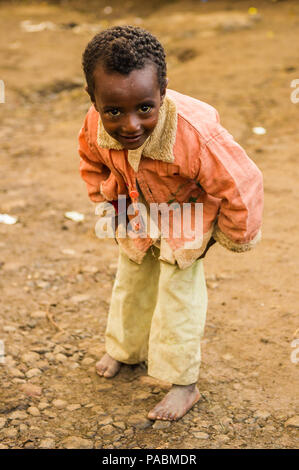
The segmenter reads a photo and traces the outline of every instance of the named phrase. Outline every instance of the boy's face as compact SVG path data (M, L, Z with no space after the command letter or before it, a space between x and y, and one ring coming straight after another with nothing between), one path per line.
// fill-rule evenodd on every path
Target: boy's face
M100 63L94 71L95 94L95 108L99 112L104 127L108 134L116 140L126 149L131 150L136 149L141 146L153 131L158 121L159 110L166 92L161 93L158 82L156 66L149 63L139 70L133 70L129 75L125 75L115 72L107 72Z

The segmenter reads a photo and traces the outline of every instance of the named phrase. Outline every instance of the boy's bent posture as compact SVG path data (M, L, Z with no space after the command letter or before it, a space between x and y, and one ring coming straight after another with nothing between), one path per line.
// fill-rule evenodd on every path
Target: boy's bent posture
M189 202L192 232L176 234L183 224L180 211L169 211L169 231L165 237L159 218L156 236L140 227L138 210L129 213L130 229L123 237L120 222L114 234L120 247L118 268L113 289L106 332L106 355L95 365L99 376L112 377L119 371L121 363L132 364L147 361L149 375L172 384L172 388L164 398L147 416L151 419L179 419L199 400L199 392L196 386L200 363L200 340L203 334L207 307L207 298L202 259L211 245L216 241L232 251L243 252L253 247L259 241L263 201L262 177L259 170L228 132L220 125L217 111L210 105L171 90L166 91L167 85L165 55L161 44L148 32L139 28L128 26L108 29L95 36L87 46L83 56L83 65L87 83L87 90L93 104L88 112L79 136L80 170L82 178L86 181L89 196L93 202L111 201L115 207L119 196L123 196L138 209L137 202L143 202L148 209L150 204L162 204L170 206L175 202L179 209ZM198 214L196 207L200 202L203 213L201 231L197 230Z

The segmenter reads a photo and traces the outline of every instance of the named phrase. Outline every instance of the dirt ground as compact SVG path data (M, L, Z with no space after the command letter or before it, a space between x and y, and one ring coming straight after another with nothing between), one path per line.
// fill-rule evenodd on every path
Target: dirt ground
M0 338L5 357L0 360L0 448L296 448L298 444L298 360L294 340L299 338L297 309L298 293L298 196L299 104L291 101L291 81L299 78L299 5L297 1L231 1L137 2L118 2L84 2L78 10L76 3L66 2L61 6L46 3L0 3L0 79L5 83L5 103L0 104L1 173L0 190L0 212L18 217L17 223L10 225L0 223L0 301L1 315ZM168 59L169 87L210 103L219 111L222 125L230 131L264 173L265 203L262 242L252 251L242 254L232 253L217 245L211 248L205 261L209 298L208 316L202 347L202 365L198 384L202 398L183 419L177 422L150 422L146 418L147 413L170 386L149 377L144 366L124 366L116 378L108 380L95 375L94 364L104 351L104 334L110 296L116 269L118 248L113 240L99 240L95 235L96 215L78 171L77 135L89 105L81 70L81 54L88 40L98 31L110 25L127 23L140 25L156 34L165 47ZM63 215L68 211L77 211L85 215L83 223L70 220ZM259 136L251 130L256 126L263 126L267 133ZM43 22L40 32L27 30Z

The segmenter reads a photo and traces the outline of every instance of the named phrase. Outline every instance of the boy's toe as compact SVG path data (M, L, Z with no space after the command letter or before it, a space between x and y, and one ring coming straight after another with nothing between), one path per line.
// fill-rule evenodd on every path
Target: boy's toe
M148 419L154 420L158 419L162 419L160 417L160 415L158 407L155 407L155 408L151 410L148 414Z
M105 371L106 371L107 367L103 366L100 361L98 363L97 361L95 368L96 368L96 372L100 375L104 375Z
M161 410L158 417L157 418L157 419L164 420L168 420L169 418L169 414L167 410Z
M104 377L109 378L114 376L113 370L112 372L111 369L107 368L106 368L104 373L103 374Z

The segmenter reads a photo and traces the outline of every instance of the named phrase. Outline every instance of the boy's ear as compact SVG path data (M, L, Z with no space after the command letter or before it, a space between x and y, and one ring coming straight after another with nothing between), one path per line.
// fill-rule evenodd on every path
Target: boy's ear
M87 84L85 87L85 90L90 97L91 97L89 91Z
M163 101L165 97L166 93L167 85L168 85L168 81L169 81L167 77L165 81L166 83L165 82L165 86L164 90L161 93L161 95L160 102L162 106L163 102Z
M89 96L91 100L91 101L93 104L96 110L98 111L98 109L97 109L95 101L93 100L89 92L88 87L86 84L85 89L85 90Z

